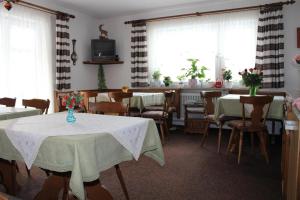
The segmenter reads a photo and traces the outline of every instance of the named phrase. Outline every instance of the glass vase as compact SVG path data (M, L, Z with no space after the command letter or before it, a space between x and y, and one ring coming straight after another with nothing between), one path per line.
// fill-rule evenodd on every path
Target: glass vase
M76 119L74 115L74 109L68 108L67 114L66 121L71 124L75 123Z
M252 96L256 96L257 91L258 87L256 86L250 86L249 91L249 95Z

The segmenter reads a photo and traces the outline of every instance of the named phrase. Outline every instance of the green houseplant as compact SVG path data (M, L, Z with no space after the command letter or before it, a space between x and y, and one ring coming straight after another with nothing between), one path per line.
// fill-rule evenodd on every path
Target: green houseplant
M185 72L185 77L190 78L189 81L189 86L192 87L196 87L197 85L197 78L201 80L205 78L205 71L208 69L204 66L199 67L197 64L199 60L200 59L188 59L189 62L191 62L191 64L189 68L183 68L182 70L186 71Z
M172 83L171 77L169 76L165 76L163 81L165 86L167 87L171 85Z
M155 70L152 75L153 82L153 86L158 87L161 85L160 78L162 74L161 74L159 70Z
M231 83L232 77L232 71L229 69L224 68L222 69L223 73L222 71L223 80L225 81L224 84L225 88L231 88L232 86L232 81Z

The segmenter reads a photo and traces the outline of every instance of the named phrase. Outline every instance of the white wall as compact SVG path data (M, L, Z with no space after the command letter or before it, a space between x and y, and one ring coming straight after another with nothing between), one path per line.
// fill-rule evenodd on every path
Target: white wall
M195 12L223 9L256 5L273 2L278 2L276 1L246 1L232 0L225 3L212 3L214 2L183 7L176 7L167 9L163 9L127 16L99 20L99 24L104 24L104 28L109 32L109 38L116 40L117 52L121 60L125 63L121 65L109 65L104 67L108 88L119 88L124 85L130 86L130 25L125 25L124 22L130 20L151 18L152 17L164 16ZM286 67L286 75L285 79L286 83L286 89L294 96L300 96L300 79L298 78L300 74L300 68L292 64L291 58L298 53L300 53L300 49L296 49L296 27L300 27L300 2L297 0L297 3L291 6L284 6L285 21L286 53L285 63Z
M90 48L91 39L97 38L99 34L98 27L96 19L88 15L73 10L67 9L59 5L39 0L31 0L31 2L56 10L69 13L75 15L76 19L70 19L70 39L76 39L77 41L76 48L76 52L78 56L77 62L75 66L71 65L71 90L90 89L97 89L97 66L91 65L85 65L81 62L90 58ZM54 55L53 60L55 61L55 49L54 47ZM55 38L55 29L52 36ZM55 71L55 62L53 67ZM55 82L55 75L54 77L54 84ZM53 21L55 18L53 15Z

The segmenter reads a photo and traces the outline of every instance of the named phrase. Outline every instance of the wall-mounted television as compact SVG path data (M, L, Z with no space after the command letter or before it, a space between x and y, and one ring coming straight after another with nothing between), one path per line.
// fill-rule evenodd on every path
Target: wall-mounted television
M103 39L104 40L98 39L93 39L91 42L91 47L92 59L93 61L106 60L114 60L116 59L115 44L115 40Z

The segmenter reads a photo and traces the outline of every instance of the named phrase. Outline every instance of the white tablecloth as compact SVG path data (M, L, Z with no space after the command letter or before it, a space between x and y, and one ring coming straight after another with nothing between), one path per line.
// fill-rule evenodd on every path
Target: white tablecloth
M34 116L12 120L5 129L6 134L12 143L22 156L28 168L30 169L37 155L42 142L48 137L52 136L75 135L101 133L109 133L130 152L131 152L136 160L138 159L140 154L148 126L149 119L129 117L112 116L92 114L82 113L76 113L75 116L78 120L73 124L68 124L66 121L66 113L54 113L54 114Z

